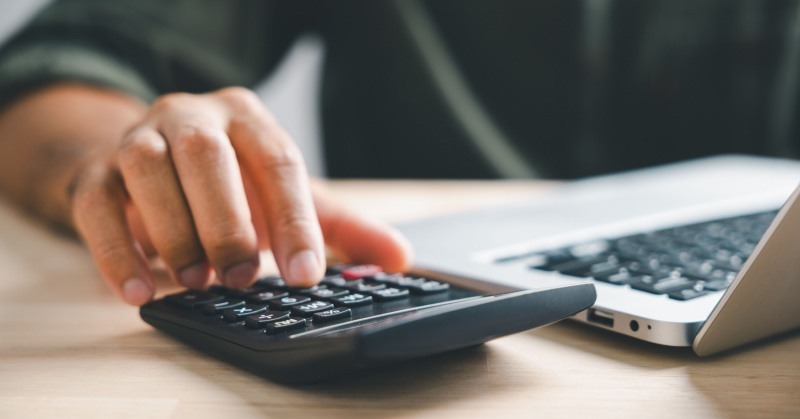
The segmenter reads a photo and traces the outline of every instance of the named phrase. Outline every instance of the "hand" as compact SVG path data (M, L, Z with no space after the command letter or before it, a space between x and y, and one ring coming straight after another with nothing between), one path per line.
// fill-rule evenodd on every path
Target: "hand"
M118 294L130 304L140 305L152 299L155 285L146 257L147 249L155 251L163 260L174 278L185 286L198 289L208 286L213 279L212 270L226 286L244 287L254 282L259 266L258 249L271 248L279 268L287 283L296 286L311 286L320 280L325 269L324 239L337 252L350 260L380 264L388 271L401 271L409 266L410 248L400 234L387 225L365 219L339 204L326 194L321 183L311 185L300 153L291 140L252 92L241 88L228 88L201 95L171 94L160 98L123 138L114 152L85 160L70 184L71 210L75 226L84 239L102 274Z

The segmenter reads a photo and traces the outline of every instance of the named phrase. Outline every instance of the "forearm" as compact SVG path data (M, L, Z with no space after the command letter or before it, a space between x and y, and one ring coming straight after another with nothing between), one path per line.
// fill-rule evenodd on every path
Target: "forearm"
M75 173L88 158L100 155L110 157L125 133L146 111L145 105L133 98L122 94L83 85L65 84L46 88L19 99L0 113L0 192L28 211L59 225L72 227L70 212L68 190Z

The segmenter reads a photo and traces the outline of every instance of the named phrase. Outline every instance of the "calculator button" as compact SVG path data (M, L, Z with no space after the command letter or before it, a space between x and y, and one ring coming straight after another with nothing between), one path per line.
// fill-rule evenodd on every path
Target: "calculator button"
M428 281L426 280L420 283L410 284L406 285L412 294L430 294L442 292L449 290L449 284L436 281Z
M326 268L325 276L330 276L339 275L346 266L342 265L338 265L334 266L330 266Z
M241 320L248 316L256 314L261 312L266 311L266 306L262 305L246 305L241 307L227 309L223 311L223 318L224 320L232 322Z
M266 334L276 334L287 331L291 330L300 329L305 327L307 323L306 319L304 318L289 317L289 318L282 320L271 322L266 324Z
M266 277L259 278L252 287L275 287L277 288L286 287L286 283L284 281L280 276L264 276Z
M170 304L186 308L193 308L201 306L208 303L220 301L224 299L224 297L214 293L203 291L188 290L183 292L166 296L164 300Z
M378 301L383 301L401 299L409 297L409 290L400 288L390 287L369 292L370 295Z
M239 298L244 299L251 294L257 293L265 290L265 287L247 287L249 288L235 289L229 289L226 295L233 298Z
M342 270L341 275L344 279L349 280L353 280L375 275L383 271L380 266L374 265L367 264L363 265L358 265L352 266Z
M210 315L217 314L225 310L242 306L244 306L244 301L237 299L226 299L221 301L207 303L202 306L203 312Z
M311 294L313 297L323 299L328 299L343 296L349 294L349 291L343 289L335 288L325 288L317 291Z
M354 306L370 304L372 303L372 297L370 296L358 293L354 293L345 296L339 297L333 299L334 303L345 306Z
M250 294L245 298L248 302L257 304L260 303L267 303L270 301L288 296L287 292L277 289L270 289L259 292Z
M212 286L208 287L207 291L212 293L224 296L227 295L228 289L228 288L221 285L210 285Z
M386 288L386 285L384 284L372 282L371 283L358 281L352 281L342 286L350 291L359 292L369 292L381 289Z
M294 293L308 295L313 294L313 293L327 287L325 285L319 286L321 285L316 285L311 287L305 288L291 288L290 291Z
M403 287L420 285L426 282L426 280L422 278L417 278L413 277L405 276L401 274L379 274L370 278L373 280L379 282L384 283L390 286L392 285L397 286Z
M299 305L292 307L292 311L295 315L303 317L310 317L314 313L325 310L331 309L334 307L331 303L324 301L313 301L306 304Z
M324 323L346 318L352 317L352 313L350 309L345 307L338 307L318 312L313 314L313 321L316 323Z
M276 311L268 310L263 312L249 316L245 318L245 325L250 328L255 329L264 328L267 324L272 322L289 318L289 312L281 311Z
M307 303L311 301L309 297L301 295L291 295L282 298L270 301L269 304L272 308L277 309L287 309L293 306Z
M342 287L350 282L354 282L356 281L361 282L361 279L348 281L340 276L336 275L337 276L327 276L322 279L321 284L328 286Z

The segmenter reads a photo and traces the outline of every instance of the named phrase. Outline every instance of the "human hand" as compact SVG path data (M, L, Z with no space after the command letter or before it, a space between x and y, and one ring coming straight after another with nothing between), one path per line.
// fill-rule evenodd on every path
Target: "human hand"
M400 271L409 267L410 247L397 231L387 225L363 218L330 197L320 182L310 183L301 154L291 140L252 92L241 88L227 88L203 95L169 94L157 100L142 119L125 136L111 155L86 160L70 184L70 204L75 227L85 241L101 273L120 297L130 304L142 305L153 297L155 286L146 256L149 251L158 253L177 282L191 288L205 288L213 280L212 270L226 286L245 287L254 281L259 267L258 249L272 249L278 267L288 284L296 286L312 286L323 276L325 265L323 236L329 246L351 261L376 263L388 271Z

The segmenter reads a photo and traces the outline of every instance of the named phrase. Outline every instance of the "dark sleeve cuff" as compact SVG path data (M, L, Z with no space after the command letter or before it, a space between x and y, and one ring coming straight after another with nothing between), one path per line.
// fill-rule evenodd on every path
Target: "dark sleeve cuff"
M84 45L54 42L23 46L6 52L0 61L0 108L3 108L18 97L47 85L62 82L79 82L117 90L129 94L149 103L158 96L157 90L131 67L113 57Z

